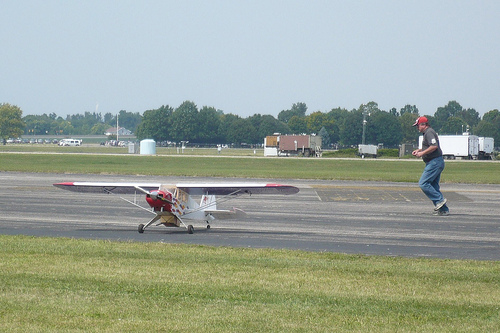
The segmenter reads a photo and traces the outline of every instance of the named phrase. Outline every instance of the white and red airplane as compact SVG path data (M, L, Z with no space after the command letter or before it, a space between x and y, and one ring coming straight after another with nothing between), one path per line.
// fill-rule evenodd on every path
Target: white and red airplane
M207 228L211 228L209 222L217 218L228 218L232 216L239 216L244 213L240 209L228 210L217 210L217 203L242 194L279 194L286 195L298 193L299 189L293 186L276 184L256 183L210 183L188 184L165 185L157 183L118 183L96 182L65 182L53 184L54 186L69 191L89 193L124 194L131 194L144 193L151 210L155 217L146 224L139 224L138 229L139 233L143 233L146 228L158 221L157 225L163 224L168 227L185 227L191 235L194 231L194 226L183 223L186 219L207 221ZM191 196L202 196L199 205ZM125 198L120 198L143 209L145 208ZM218 201L216 195L222 196Z

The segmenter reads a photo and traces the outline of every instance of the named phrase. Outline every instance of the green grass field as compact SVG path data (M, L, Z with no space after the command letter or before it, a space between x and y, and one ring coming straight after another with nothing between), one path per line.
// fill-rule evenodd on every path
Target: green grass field
M271 158L244 156L221 156L169 155L147 156L142 155L82 154L71 154L5 153L0 155L0 171L11 171L53 173L133 174L149 175L218 177L238 177L278 179L308 179L385 181L400 182L417 182L424 167L424 163L416 159L378 159L290 158ZM448 161L442 176L442 182L455 183L469 183L500 184L500 163L493 161Z
M15 236L0 236L0 251L2 258L0 265L0 331L13 332L276 332L495 332L500 326L500 263L492 262L393 258L295 251L194 246L154 243L136 243Z
M500 262L397 258L279 250L194 246L157 243L138 243L15 236L0 236L0 331L13 332L334 332L495 332L500 326ZM213 157L165 155L155 156L88 154L0 153L0 171L191 176L372 180L417 182L424 164L416 160L370 160L271 158L253 158L249 156ZM442 179L447 182L500 184L499 164L495 162L471 162L448 162Z

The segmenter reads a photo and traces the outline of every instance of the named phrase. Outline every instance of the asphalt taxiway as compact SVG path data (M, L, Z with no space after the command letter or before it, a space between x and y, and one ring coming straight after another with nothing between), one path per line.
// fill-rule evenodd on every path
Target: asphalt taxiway
M0 234L102 239L131 241L199 244L203 245L293 249L373 255L462 259L500 260L500 185L443 184L442 189L449 202L451 215L446 217L432 216L432 204L422 193L416 184L402 183L307 180L218 179L101 175L76 175L0 172ZM160 182L170 184L181 182L261 181L294 185L300 188L299 194L287 196L263 195L241 196L219 205L218 209L240 208L248 214L242 219L213 221L211 230L203 222L193 223L196 232L191 235L181 228L150 227L142 234L137 233L137 226L154 217L149 212L130 205L116 196L75 193L57 189L51 184L65 181ZM143 194L136 197L127 197L146 207Z

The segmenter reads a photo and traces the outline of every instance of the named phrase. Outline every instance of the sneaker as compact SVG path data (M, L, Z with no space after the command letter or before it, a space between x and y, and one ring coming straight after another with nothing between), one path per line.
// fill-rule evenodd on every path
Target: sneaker
M445 198L440 202L436 203L434 210L437 211L441 209L447 202L447 199Z
M440 210L433 212L433 215L436 216L447 216L449 215L449 211L445 211Z

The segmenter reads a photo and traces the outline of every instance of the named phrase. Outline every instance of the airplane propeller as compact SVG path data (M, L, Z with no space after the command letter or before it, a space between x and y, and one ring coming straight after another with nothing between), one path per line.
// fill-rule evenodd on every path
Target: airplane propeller
M151 192L144 189L140 187L136 186L135 187L136 189L144 193L154 200L158 200L166 202L173 205L174 203L174 202L164 197L163 193L161 193L158 191L153 191Z

